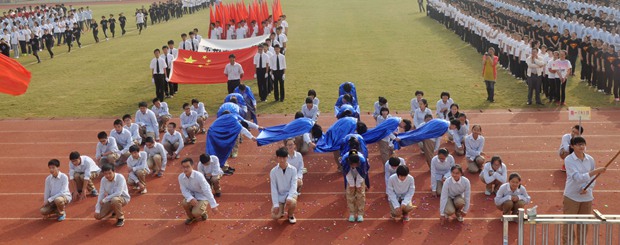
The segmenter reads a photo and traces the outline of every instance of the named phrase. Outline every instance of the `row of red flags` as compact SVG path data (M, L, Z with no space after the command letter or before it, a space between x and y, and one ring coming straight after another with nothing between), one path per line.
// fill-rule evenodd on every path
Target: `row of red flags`
M222 3L220 5L210 9L210 23L214 23L219 22L224 31L222 34L222 39L225 39L226 25L233 19L236 25L238 23L242 20L245 20L248 25L253 21L257 23L259 32L257 36L265 34L263 31L262 21L267 20L270 15L269 12L269 8L266 0L259 2L255 0L246 6L244 2L230 3L226 4ZM272 15L275 21L283 14L281 6L280 0L274 0L272 4ZM250 35L252 30L248 27L248 35ZM211 35L210 30L209 31L209 35Z

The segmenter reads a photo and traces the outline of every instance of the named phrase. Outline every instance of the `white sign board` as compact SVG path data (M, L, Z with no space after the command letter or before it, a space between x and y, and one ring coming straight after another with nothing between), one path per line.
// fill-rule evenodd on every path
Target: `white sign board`
M569 113L568 119L571 120L591 120L591 108L589 107L569 107L568 113Z

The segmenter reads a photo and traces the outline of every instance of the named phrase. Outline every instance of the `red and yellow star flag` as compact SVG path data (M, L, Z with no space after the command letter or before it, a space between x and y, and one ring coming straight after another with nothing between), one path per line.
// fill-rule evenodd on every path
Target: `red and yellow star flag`
M179 50L178 56L173 62L170 80L172 82L182 84L210 84L225 83L228 81L227 77L224 73L225 66L230 62L228 56L233 53L236 57L236 62L242 66L244 73L242 80L252 80L255 73L255 69L253 63L253 58L257 51L256 47L250 47L245 49L221 52L196 52L185 50Z
M0 93L10 94L15 96L23 94L27 91L31 78L31 73L23 67L20 63L15 60L0 54Z

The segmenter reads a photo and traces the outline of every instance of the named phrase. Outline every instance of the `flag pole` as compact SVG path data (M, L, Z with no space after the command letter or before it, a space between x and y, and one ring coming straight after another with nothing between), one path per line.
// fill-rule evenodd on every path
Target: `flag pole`
M600 173L599 173L582 189L585 190L590 187L595 180L602 174ZM616 154L605 166L605 168L609 167L609 166L620 154L620 149Z

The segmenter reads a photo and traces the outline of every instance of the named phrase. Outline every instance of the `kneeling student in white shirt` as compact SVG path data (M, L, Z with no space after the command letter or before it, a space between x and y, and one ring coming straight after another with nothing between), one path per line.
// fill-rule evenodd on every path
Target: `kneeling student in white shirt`
M294 215L297 203L297 169L291 165L287 163L288 152L286 147L281 147L276 152L276 159L277 165L270 172L272 210L271 214L273 219L279 219L285 216L285 212L283 211L287 210L289 223L294 224L296 223L296 219Z
M46 178L45 183L44 200L43 205L40 209L41 214L46 218L53 214L58 214L57 221L63 221L66 217L65 208L67 204L71 202L72 198L69 188L69 180L66 174L59 171L60 161L56 159L51 159L48 164L50 175Z
M197 166L197 170L204 175L205 178L215 193L216 198L221 196L221 192L220 179L224 173L220 166L219 158L214 155L209 156L205 154L201 154L199 158L199 162Z
M391 210L391 215L395 221L399 221L401 218L405 221L409 221L409 213L413 210L412 199L415 191L414 178L409 173L409 168L405 165L399 165L396 170L396 174L393 174L388 180L386 188L386 192L388 196L388 200Z
M501 185L507 182L507 170L506 166L502 161L502 159L498 156L493 156L490 162L485 163L484 167L480 174L480 179L486 186L485 195L489 196L490 195L497 192Z
M509 182L502 185L498 190L495 197L494 201L498 209L502 211L504 215L517 214L519 208L524 208L525 205L530 203L530 197L527 192L525 188L521 184L521 176L517 173L512 173L509 177Z
M176 130L176 123L170 122L167 126L167 131L164 135L162 139L162 143L164 147L168 154L168 158L173 158L178 160L180 152L184 147L184 141L181 133Z
M190 158L186 158L182 160L181 164L183 171L178 177L178 181L183 198L181 204L185 211L188 217L185 222L186 226L192 223L199 217L202 221L206 221L208 217L206 210L207 210L207 202L211 207L213 213L217 214L219 205L214 198L209 185L205 178L200 172L193 170L193 160Z
M134 186L133 190L139 190L141 194L147 194L146 183L146 176L150 173L150 169L148 168L147 161L148 156L146 152L140 150L139 146L132 145L129 150L131 155L127 158L128 176L128 184Z

